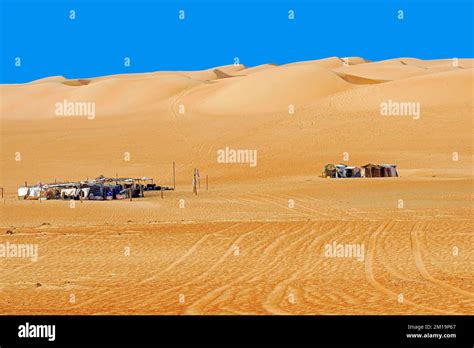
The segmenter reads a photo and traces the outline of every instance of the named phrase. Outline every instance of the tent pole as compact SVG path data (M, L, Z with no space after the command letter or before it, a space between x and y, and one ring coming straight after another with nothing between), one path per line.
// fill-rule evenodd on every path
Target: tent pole
M175 161L173 161L173 189L175 189L176 185L176 178L175 165Z

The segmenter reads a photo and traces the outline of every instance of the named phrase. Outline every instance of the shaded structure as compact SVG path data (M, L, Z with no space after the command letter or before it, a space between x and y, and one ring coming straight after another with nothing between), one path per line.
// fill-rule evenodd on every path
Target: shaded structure
M122 199L140 197L144 197L144 191L159 190L173 190L173 188L165 187L154 184L153 179L148 177L136 178L112 178L101 176L93 180L89 180L73 182L67 182L46 184L40 183L33 186L23 186L18 189L18 195L19 199L39 199L44 200L61 199L66 200L105 200Z
M361 168L359 167L353 166L349 166L342 164L327 164L324 169L323 176L323 177L330 178L350 178L361 177Z
M377 177L381 177L381 168L380 166L375 164L370 163L363 166L362 167L364 171L364 177L370 177L368 178Z
M397 166L394 164L385 164L379 165L370 163L363 166L362 167L364 170L364 176L369 178L376 177L398 177Z

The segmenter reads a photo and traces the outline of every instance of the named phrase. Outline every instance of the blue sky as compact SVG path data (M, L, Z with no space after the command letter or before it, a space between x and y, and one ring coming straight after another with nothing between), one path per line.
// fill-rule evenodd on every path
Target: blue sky
M295 61L316 59L331 56L361 56L368 59L377 60L399 57L416 57L425 59L473 57L473 0L398 0L369 0L359 1L337 0L272 0L230 0L226 1L196 0L167 1L151 0L58 0L54 1L1 0L1 83L19 83L54 75L62 75L68 78L90 77L110 74L164 70L196 70L233 63L236 56L241 63L250 66L266 63L282 64ZM404 19L399 21L396 14L399 9L404 10ZM69 20L69 10L76 10L76 20ZM185 20L178 20L179 10L185 10ZM288 10L294 10L295 20L288 20ZM130 57L131 67L124 66L124 57ZM15 67L15 57L21 57L21 67Z

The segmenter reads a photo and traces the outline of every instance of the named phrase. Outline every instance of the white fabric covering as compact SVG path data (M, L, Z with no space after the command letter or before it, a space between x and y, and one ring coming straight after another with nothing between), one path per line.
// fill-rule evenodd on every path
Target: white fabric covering
M18 195L19 197L23 197L27 195L29 190L29 188L27 187L21 187L19 188L18 189Z
M68 196L75 196L76 194L76 189L74 188L71 188L67 189L62 189L61 192L62 197L63 195Z
M39 187L33 187L29 189L29 197L35 198L39 198L40 196L41 188Z

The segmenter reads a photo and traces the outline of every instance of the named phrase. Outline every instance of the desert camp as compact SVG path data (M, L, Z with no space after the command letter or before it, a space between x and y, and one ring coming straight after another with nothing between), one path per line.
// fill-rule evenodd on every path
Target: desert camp
M350 166L342 164L327 164L324 168L322 175L322 177L329 178L359 178L363 177L367 178L382 177L398 177L398 173L395 164L386 164L378 165L369 163L361 167L354 166ZM361 168L364 170L362 172Z
M109 178L102 175L93 180L88 180L73 182L51 183L47 184L41 183L31 186L26 185L18 188L18 199L31 200L95 200L99 201L104 200L120 200L130 198L144 197L144 191L163 190L174 190L171 188L157 185L153 182L153 178L144 177L140 178Z
M451 62L402 59L353 65L334 69L327 65L343 64L336 58L278 66L266 65L253 70L238 65L214 68L240 77L218 78L214 70L91 78L87 85L69 86L70 81L59 77L30 84L0 86L3 148L0 211L3 242L38 244L39 262L22 259L1 260L2 294L0 304L4 314L169 314L173 315L238 314L430 314L442 312L457 315L471 312L473 274L472 235L472 94L472 60L459 62L466 68L448 70ZM74 94L97 103L97 117L93 120L74 118L48 118L52 101L73 100ZM403 101L417 96L426 108L421 120L380 116L378 108L382 100L394 99L395 87L404 93L396 96ZM218 162L218 151L227 148L258 150L258 165ZM364 263L353 258L325 257L325 245L365 245ZM385 82L364 85L341 80L333 71L373 78ZM143 188L144 197L121 199L133 181ZM148 191L151 185L177 187L174 191ZM288 116L288 104L295 104L295 115ZM71 292L79 296L73 305L68 300ZM122 250L131 246L131 256L126 258ZM131 153L130 161L123 160L124 151ZM186 114L179 114L179 105L185 105ZM402 293L405 300L400 304L397 296ZM155 181L137 181L145 176ZM121 184L120 192L109 190ZM350 153L350 159L343 159L344 152ZM451 252L456 245L458 257Z
M349 166L342 164L327 164L324 169L322 176L328 178L342 178L357 177L361 177L361 171L360 167Z

